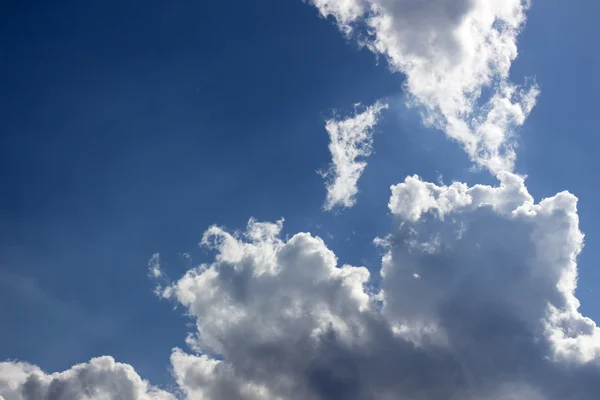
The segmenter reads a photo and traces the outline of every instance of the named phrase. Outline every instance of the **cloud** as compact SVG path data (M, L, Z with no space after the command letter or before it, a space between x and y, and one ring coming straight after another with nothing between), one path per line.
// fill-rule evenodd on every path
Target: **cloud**
M268 223L250 220L244 233L230 233L217 226L209 227L200 244L214 252L214 261L190 269L176 282L166 282L157 254L151 258L150 271L161 281L156 293L184 307L196 326L187 339L188 349L174 349L171 356L172 371L183 398L215 400L315 399L474 400L590 400L600 391L600 331L594 322L580 314L576 296L577 258L583 247L583 236L578 227L577 198L566 191L538 202L527 191L523 177L507 172L498 173L499 185L433 184L412 175L391 188L389 207L396 226L387 237L375 240L384 249L377 287L366 268L341 264L322 239L305 232L282 238L283 221ZM111 357L100 357L60 373L46 374L33 365L16 362L0 363L0 395L5 400L129 399L150 400L175 399L175 395L159 390L140 378L130 365L116 363Z
M527 190L523 177L505 172L498 175L500 186L453 184L449 186L430 184L414 176L393 187L389 205L398 227L387 237L376 241L384 247L380 287L375 289L366 268L337 264L336 256L321 239L305 232L281 239L282 222L263 223L250 220L246 233L234 235L218 227L210 227L201 243L216 252L214 262L189 270L181 279L164 288L161 294L183 305L196 323L196 329L188 338L191 354L177 348L170 357L177 382L189 399L395 399L590 400L600 391L600 333L594 322L580 314L575 293L577 269L576 259L583 246L583 236L579 230L575 196L564 192L536 203Z
M332 162L328 171L323 175L327 180L326 185L327 193L325 209L330 210L337 206L346 207L352 207L355 203L355 197L358 192L357 184L360 177L367 164L363 159L371 154L373 128L377 123L382 110L388 108L387 104L378 102L359 113L357 110L352 117L343 120L331 119L326 122L326 127L330 140L329 149L332 156Z
M0 399L9 400L64 400L75 399L98 400L112 399L133 400L175 400L173 395L149 385L146 381L142 380L130 365L118 363L111 357L106 356L93 359L88 363L76 365L64 372L49 374L44 373L40 368L21 362L0 362Z
M517 56L517 37L526 19L525 13L529 5L527 0L328 0L310 0L323 17L333 17L343 34L356 37L360 44L386 59L392 70L402 72L406 77L405 90L411 96L410 104L420 107L426 124L441 130L460 144L475 163L494 172L514 169L515 157L514 129L522 125L534 106L540 89L535 85L518 86L509 82L509 71L512 63Z
M527 190L523 177L505 172L498 175L499 187L476 185L472 187L459 183L446 186L424 182L415 176L406 178L404 182L392 187L389 209L402 222L400 232L380 241L388 249L382 267L386 307L394 316L396 324L436 326L448 318L444 314L456 299L456 306L469 311L470 324L477 330L487 322L476 319L480 313L484 319L488 307L495 307L498 314L546 344L552 360L587 363L600 361L600 331L593 321L579 314L579 302L575 296L577 281L577 258L582 250L584 237L578 227L577 198L566 191L536 203ZM422 278L416 283L405 278L411 274L417 274Z
M535 104L537 86L519 87L508 81L509 69L517 54L516 38L525 20L526 2L519 0L310 0L324 16L332 16L345 35L352 35L376 54L385 56L391 68L406 74L406 88L414 104L423 109L425 121L461 143L473 161L495 173L499 186L429 183L415 175L392 187L388 205L395 223L389 236L374 240L383 250L379 280L365 267L338 264L338 259L321 238L305 232L282 238L283 220L272 223L250 220L244 233L231 233L218 226L209 227L200 244L214 253L214 261L190 269L175 283L168 280L157 253L149 262L150 275L158 284L155 293L184 307L196 326L186 339L187 349L173 349L170 359L179 394L193 400L327 400L331 399L432 400L590 400L600 394L600 328L580 313L576 295L577 261L585 239L579 228L576 197L566 191L537 202L527 191L524 177L511 173L515 160L514 129L523 123ZM141 400L175 399L175 395L149 385L130 366L105 355L59 373L47 374L35 366L20 362L0 362L0 400L136 399ZM332 157L325 208L354 205L358 181L370 151L371 132L384 105L378 103L348 119L327 121Z

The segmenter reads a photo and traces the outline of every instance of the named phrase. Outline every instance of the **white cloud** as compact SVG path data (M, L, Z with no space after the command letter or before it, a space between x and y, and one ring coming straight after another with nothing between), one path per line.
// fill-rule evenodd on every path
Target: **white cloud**
M28 377L34 374L42 374L41 370L38 367L30 365L26 363L18 362L2 362L0 365L0 399L11 400L22 400L21 391L21 387Z
M193 269L162 292L187 308L198 328L188 339L192 355L176 348L171 359L176 379L188 398L211 399L440 399L475 400L479 399L590 400L600 389L600 333L594 322L580 315L574 291L576 284L576 259L583 245L583 236L579 230L575 196L564 192L535 204L521 177L507 172L499 174L500 186L434 185L412 176L393 188L389 206L399 225L388 237L377 241L385 247L380 294L370 290L370 274L364 267L338 266L336 257L320 238L301 232L284 241L280 236L281 222L273 224L250 221L246 234L233 235L216 226L209 229L202 242L216 251L215 261Z
M218 251L215 262L190 271L165 292L186 307L190 314L196 318L197 334L188 339L189 345L204 356L187 355L177 349L172 356L173 367L179 383L190 398L211 399L241 399L312 398L312 386L321 383L305 381L311 377L302 376L302 368L314 369L318 375L318 359L309 359L318 355L319 342L326 340L327 334L333 328L341 341L353 342L354 338L362 335L363 315L370 306L370 299L361 286L370 278L367 269L347 266L338 269L335 255L327 248L322 240L307 233L300 233L285 241L279 238L280 224L259 223L251 220L245 237L236 237L216 227L209 228L202 242ZM214 360L209 355L220 355L225 361Z
M323 16L332 16L346 35L355 35L358 40L376 54L384 56L393 70L403 72L406 77L405 88L411 99L411 104L422 107L426 124L441 129L451 138L460 143L474 162L494 172L513 169L515 158L514 129L522 124L534 106L538 92L537 85L519 87L509 82L509 71L512 63L517 56L517 36L525 21L525 12L529 5L527 0L310 0ZM485 89L489 97L481 96Z
M378 102L361 112L356 111L352 117L343 120L331 119L326 122L326 127L330 140L329 149L332 156L332 163L329 169L324 175L327 180L326 186L327 190L325 209L332 210L335 206L352 207L355 203L355 197L358 192L357 184L360 177L367 164L363 159L371 154L373 128L377 124L379 116L382 110L388 108L387 104Z
M501 212L514 209L517 204L523 207L533 204L533 198L528 192L524 184L524 178L516 174L505 172L500 172L497 177L502 185L495 188L483 185L476 185L469 188L465 183L455 182L448 186L424 182L417 175L407 177L404 182L391 187L392 194L388 205L393 214L413 222L417 220L425 213L434 211L439 218L443 220L445 214L456 211L465 207L478 207L484 205L488 205ZM512 196L506 196L508 191Z
M302 232L285 239L281 237L283 222L265 223L250 220L245 233L232 234L214 225L206 231L201 244L215 252L214 261L189 270L183 277L172 283L162 281L158 293L185 307L197 326L187 339L189 350L174 349L171 356L172 370L182 397L203 400L385 399L532 400L591 400L600 390L600 331L594 322L580 314L576 295L577 259L584 242L578 224L576 197L566 191L536 203L528 192L523 177L503 171L497 187L456 183L448 186L425 182L415 175L393 187L389 205L397 224L390 235L376 242L384 247L379 288L375 289L367 268L338 264L336 256L320 238ZM5 400L131 399L146 400L172 399L176 397L149 385L129 365L116 363L111 357L100 357L60 373L48 374L33 366L16 362L0 363L0 395ZM157 254L149 264L150 271L161 271Z
M600 331L593 321L579 314L579 302L575 296L577 277L577 258L583 247L583 235L578 228L577 198L566 191L536 203L528 192L522 177L507 172L499 173L500 187L477 185L470 187L460 183L444 186L423 182L417 177L408 177L403 183L393 186L389 205L391 212L404 222L401 233L384 241L389 247L382 268L386 306L396 323L441 325L454 298L458 306L468 308L473 328L481 329L486 324L476 318L481 311L483 318L489 318L489 306L499 309L510 323L517 324L527 333L546 341L553 359L583 362L600 361ZM414 252L414 243L429 243L434 238L442 243L436 252ZM416 286L404 277L416 273L422 278Z
M20 362L0 362L0 399L9 400L68 400L72 399L91 400L106 400L111 399L134 400L175 400L173 395L151 386L146 381L142 380L130 365L118 363L111 357L106 356L92 359L89 363L76 365L64 372L47 374L35 366Z

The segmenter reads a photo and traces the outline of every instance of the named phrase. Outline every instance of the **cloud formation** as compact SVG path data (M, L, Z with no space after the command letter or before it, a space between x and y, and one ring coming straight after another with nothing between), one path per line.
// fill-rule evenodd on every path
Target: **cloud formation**
M118 363L111 357L106 356L92 359L89 363L76 365L64 372L49 374L44 373L40 368L26 363L18 362L0 362L0 400L100 400L116 399L125 400L172 400L176 398L171 394L151 386L148 382L142 380L130 365Z
M506 322L519 323L524 331L546 343L552 360L587 363L600 361L600 331L594 322L578 313L579 302L575 296L577 281L577 257L582 250L584 237L578 227L577 198L566 191L536 203L528 192L522 177L511 173L499 173L500 186L475 185L471 187L458 182L446 187L424 182L415 176L406 178L404 182L392 187L389 209L403 222L399 234L380 241L388 248L382 267L384 296L395 314L400 308L403 321L411 321L413 317L404 319L408 312L418 321L437 324L446 317L436 310L445 310L454 298L480 304L460 304L469 310L471 323L475 327L483 327L486 321L477 321L477 309L483 313L491 306L506 314ZM419 282L409 282L402 275L419 275ZM385 285L390 285L389 296Z
M385 57L392 70L402 72L406 77L405 88L411 104L421 107L425 124L443 130L450 138L461 144L471 160L495 173L503 170L512 171L515 161L514 129L524 122L534 106L539 91L536 85L519 86L509 82L509 71L512 63L517 56L517 36L526 19L525 12L529 5L529 0L310 0L323 17L333 17L343 33L356 39L376 54Z
M196 326L187 339L188 349L174 349L170 359L179 394L193 400L327 400L331 399L424 400L592 400L600 391L600 331L595 322L581 314L575 292L577 281L577 260L585 239L579 228L576 197L566 191L536 203L526 188L524 178L511 172L514 162L513 128L523 123L535 103L537 87L518 87L508 82L508 72L516 54L516 37L525 20L526 2L519 0L311 0L324 16L333 16L344 33L355 36L375 53L386 57L391 67L407 75L406 87L414 102L423 108L426 121L462 144L473 161L495 173L500 185L434 184L412 175L392 187L388 205L395 224L390 235L374 240L383 250L379 280L365 267L338 264L337 257L320 238L305 232L282 238L283 221L269 223L250 220L244 233L231 233L215 225L207 230L200 244L214 253L214 261L191 269L175 282L168 282L157 254L150 262L150 276L160 284L155 293L184 307ZM104 356L51 375L22 362L0 362L0 400L165 400L177 397L145 382L131 367ZM360 158L369 155L372 129L384 105L379 103L344 121L328 120L332 158L326 208L353 205L357 181L366 164Z
M372 148L372 140L373 128L377 123L382 110L388 108L387 104L378 102L362 111L358 113L358 104L354 116L342 120L334 119L327 120L326 127L330 140L329 148L332 158L332 162L328 171L323 174L326 179L327 196L324 208L331 211L335 206L352 207L355 203L355 197L358 192L357 183L367 164L364 159L370 155Z
M283 221L266 223L250 220L244 233L230 233L215 225L206 231L201 244L214 252L214 261L191 269L177 281L160 285L156 293L185 307L196 327L187 339L188 350L174 349L171 356L172 371L183 398L215 400L316 399L473 400L591 400L600 390L600 330L593 321L581 315L576 295L577 257L583 247L583 236L578 227L577 198L566 191L536 203L519 175L505 172L498 174L499 186L435 185L412 175L391 188L389 207L396 224L389 236L375 240L383 249L379 284L375 285L367 268L338 264L336 256L321 239L305 232L282 238ZM36 367L12 361L0 364L0 394L4 400L73 399L103 400L109 398L156 400L171 399L175 396L155 388L140 378L129 365L116 363L111 357L101 357L61 373L45 374ZM163 278L158 256L151 259L152 275Z
M338 266L336 257L320 238L301 232L285 240L280 237L283 222L261 223L251 220L245 234L233 234L214 226L205 233L202 243L216 252L215 261L190 270L178 281L161 289L161 294L183 305L195 320L197 330L187 338L192 354L176 348L171 358L177 382L190 399L397 399L590 400L600 389L600 333L594 322L580 314L575 293L577 271L576 260L584 241L579 229L575 197L567 191L536 203L527 190L522 177L506 172L499 174L499 187L455 183L449 186L430 184L414 176L391 188L390 209L397 222L397 229L376 243L384 247L380 288L374 289L368 269L346 265Z

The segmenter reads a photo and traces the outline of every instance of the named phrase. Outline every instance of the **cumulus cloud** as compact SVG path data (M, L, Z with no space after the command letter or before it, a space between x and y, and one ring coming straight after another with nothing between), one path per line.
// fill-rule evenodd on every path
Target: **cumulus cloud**
M566 191L536 203L526 188L523 177L505 172L498 175L499 187L476 185L472 187L459 183L446 186L424 182L416 176L406 178L404 182L392 187L389 209L402 223L398 233L380 241L388 250L383 260L382 273L385 277L382 287L386 301L384 312L394 316L396 324L410 326L428 326L438 332L437 326L446 322L448 308L458 307L468 310L470 322L474 329L485 327L485 321L477 321L477 315L490 318L491 307L510 324L516 324L525 332L545 344L550 352L547 356L559 363L565 361L587 363L600 361L600 331L593 321L579 314L579 302L575 296L577 281L577 257L582 250L584 237L578 227L577 198ZM416 273L422 278L417 282L411 282L405 277Z
M575 291L577 283L577 257L582 250L584 237L579 228L576 197L566 191L537 202L528 191L523 177L511 172L515 160L513 130L524 121L536 102L537 86L519 87L508 82L509 67L517 54L516 37L524 22L527 2L520 0L310 0L324 16L334 16L341 30L387 59L392 68L407 75L406 87L414 103L424 110L425 121L461 143L473 161L497 174L499 186L429 183L415 175L392 187L388 206L395 223L390 235L374 240L383 250L379 280L366 267L341 265L322 239L306 232L282 237L283 221L269 223L250 220L244 233L231 233L218 226L209 227L200 244L214 253L214 261L194 267L173 283L162 270L158 253L149 261L150 275L158 284L155 293L184 307L196 326L187 338L187 349L174 349L171 355L172 371L182 397L197 400L327 400L331 399L424 400L592 400L600 391L600 328L580 313ZM0 362L0 400L94 400L117 399L156 400L175 399L175 395L149 385L131 367L104 356L59 373L47 374L34 365L18 362ZM325 208L353 206L358 181L370 151L372 130L385 104L378 103L348 119L327 121L332 157Z
M325 206L325 210L332 210L335 206L352 207L355 203L355 197L358 192L357 183L367 164L363 159L371 154L372 146L372 133L382 110L388 108L387 104L379 102L368 107L363 112L358 112L358 107L353 116L344 120L331 119L326 122L326 127L330 140L329 148L332 158L332 162L328 171L323 174L327 181L326 184L327 194Z
M0 362L0 399L9 400L69 400L73 399L92 400L106 400L110 399L133 400L175 400L173 395L152 386L147 382L141 379L130 365L118 363L111 357L106 356L92 359L89 363L76 365L64 372L49 374L44 373L41 369L35 366L20 362Z
M499 187L455 183L449 186L430 184L414 176L393 187L389 205L398 227L387 237L376 241L384 247L379 288L375 289L367 268L337 264L337 258L321 239L305 232L281 239L282 222L262 223L251 220L245 234L233 234L214 226L205 233L202 243L216 252L214 261L188 271L181 279L163 288L161 294L185 306L197 327L187 339L191 352L175 349L171 358L177 382L189 399L374 399L541 400L591 400L600 390L600 333L594 322L579 313L575 292L577 272L576 259L583 246L583 236L579 230L575 196L565 192L536 203L527 190L522 177L506 172L499 174Z
M509 82L509 71L512 63L517 56L517 36L526 19L525 13L529 5L529 0L310 0L323 16L335 19L340 29L347 35L356 37L358 41L376 54L385 57L392 70L402 72L406 77L405 89L411 99L410 104L420 106L426 124L442 130L451 138L461 144L470 157L477 165L485 167L494 172L513 169L515 158L514 130L524 122L534 106L539 91L536 85L519 86Z
M324 399L477 400L592 400L600 391L600 331L594 322L581 314L576 296L577 257L583 247L583 236L578 227L577 198L566 191L536 203L521 176L502 171L498 176L499 185L433 184L412 175L391 188L389 207L396 226L387 237L375 240L384 250L377 285L366 268L340 264L322 239L305 232L282 238L283 221L267 223L250 220L244 233L231 233L217 226L209 227L200 243L215 254L212 262L192 268L174 283L165 280L158 255L152 257L149 270L161 283L156 293L183 306L196 325L187 338L188 349L174 349L171 356L172 371L183 398L206 400ZM111 357L100 357L60 373L48 374L29 364L14 362L0 363L0 395L3 400L131 399L159 400L176 398L141 379L130 365L116 363Z

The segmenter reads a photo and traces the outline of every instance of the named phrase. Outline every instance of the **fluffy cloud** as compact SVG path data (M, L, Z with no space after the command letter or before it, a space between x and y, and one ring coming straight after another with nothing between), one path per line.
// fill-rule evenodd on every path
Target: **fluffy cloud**
M469 324L474 330L485 327L492 311L548 347L549 357L557 362L565 361L587 363L600 361L600 332L594 322L578 313L579 302L575 296L577 273L576 259L583 247L583 236L578 227L577 198L566 191L536 203L528 192L522 177L505 172L499 174L499 187L477 185L472 187L459 183L444 187L425 182L414 176L391 188L390 209L402 222L399 233L379 241L389 249L382 264L384 308L383 312L399 326L426 326L441 334L438 339L446 339L448 329L436 329L446 324L447 312L463 309L469 313ZM415 275L421 278L417 281L406 279ZM461 321L462 330L467 329L466 321Z
M594 322L580 314L575 292L577 273L576 259L583 247L583 236L578 227L577 198L566 191L536 203L526 188L523 177L507 172L498 174L499 186L436 185L412 176L392 187L389 206L397 227L386 237L375 241L384 249L377 286L366 268L338 264L336 256L321 239L305 232L282 238L283 222L265 223L250 220L246 232L233 234L215 225L206 231L201 244L215 253L214 261L189 270L177 282L166 283L156 255L150 262L151 275L163 283L156 293L183 306L197 326L187 339L189 350L174 349L171 356L172 370L182 397L203 400L327 399L476 400L590 400L600 392L600 331ZM0 395L3 400L132 399L155 400L172 399L176 396L151 387L128 365L116 363L111 357L100 357L60 373L46 374L34 366L16 362L0 363Z
M198 328L187 338L192 354L176 348L171 358L177 382L190 399L457 399L589 400L600 390L600 333L594 322L581 315L575 293L577 270L576 259L583 245L583 236L579 230L575 196L565 192L536 203L528 192L522 177L507 172L499 174L499 187L455 183L449 186L427 183L414 176L391 188L390 209L399 224L392 234L376 242L384 247L380 287L375 291L367 268L337 265L336 257L320 238L301 232L285 240L280 237L282 223L261 223L251 220L245 234L231 234L216 226L207 230L202 243L216 252L215 261L190 270L180 280L161 289L161 294L185 306Z
M393 70L403 72L406 77L405 88L411 99L410 103L421 107L427 124L442 130L451 138L460 143L474 162L493 171L512 170L515 160L514 129L523 123L534 106L538 92L537 85L518 87L508 80L510 67L517 54L517 36L525 21L525 12L530 3L525 0L309 0L324 17L332 16L345 34L354 36L376 54L384 56Z
M300 233L285 241L279 238L282 223L273 224L250 221L245 237L236 237L216 227L209 229L202 242L218 251L215 262L190 271L176 283L164 290L165 296L173 297L187 308L192 316L196 317L197 334L189 337L188 342L201 356L187 355L177 350L172 356L173 365L178 381L190 398L211 399L239 399L314 398L315 393L351 389L338 384L336 380L346 380L325 363L333 363L336 356L330 344L354 343L356 338L362 336L370 301L362 286L370 278L367 269L347 266L337 268L335 255L327 248L322 240L305 233Z
M371 154L372 138L372 132L382 110L389 106L379 102L360 112L356 111L352 117L343 120L331 119L326 122L326 127L330 140L329 149L332 156L332 163L328 171L323 174L326 179L327 196L325 206L325 210L332 210L335 206L352 207L355 203L355 196L358 192L357 184L360 177L367 164L363 159Z
M0 399L7 400L68 400L72 399L91 400L107 400L111 399L132 400L175 400L173 395L151 386L146 381L142 380L130 365L118 363L111 357L93 358L89 363L77 365L66 371L58 373L47 374L35 366L19 362L0 362Z

